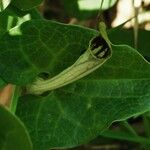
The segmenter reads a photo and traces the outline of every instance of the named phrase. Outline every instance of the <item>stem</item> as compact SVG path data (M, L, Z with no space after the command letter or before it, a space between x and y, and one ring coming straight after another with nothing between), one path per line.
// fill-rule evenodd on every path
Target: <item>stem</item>
M136 132L130 124L126 121L122 121L121 123L120 121L120 125L124 127L127 131L130 131L128 132L134 135L134 136L138 136Z
M10 107L9 107L11 112L15 114L17 106L19 95L20 97L21 93L20 87L16 86L14 86L13 92L13 96L12 94L11 100Z
M135 16L134 23L134 48L137 49L138 47L138 34L139 30L138 32L139 28L139 22L138 17L140 6L142 1L140 0L133 0L134 6L134 12Z
M131 134L125 132L119 131L112 131L108 130L99 135L102 135L104 137L116 139L121 140L125 140L138 143L143 144L150 145L150 140L146 138L139 136L134 136Z

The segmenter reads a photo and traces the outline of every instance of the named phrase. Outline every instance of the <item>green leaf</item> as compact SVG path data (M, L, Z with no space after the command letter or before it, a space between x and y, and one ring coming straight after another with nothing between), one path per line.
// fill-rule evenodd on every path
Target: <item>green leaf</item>
M109 33L109 37L111 41L115 44L126 44L131 46L134 47L134 31L132 30L122 29L118 28L120 29L111 29ZM149 62L150 60L150 55L149 51L150 43L149 41L150 37L150 31L143 30L139 30L138 37L138 50Z
M99 69L94 72L88 76L69 85L54 91L50 92L46 97L29 95L21 97L18 106L17 114L26 125L30 133L33 142L34 148L36 150L53 148L58 147L71 147L88 142L97 136L111 125L112 122L123 120L128 118L145 112L150 110L150 65L137 51L130 47L125 45L118 46L112 46L113 53L111 58ZM26 111L22 110L26 109Z
M63 0L63 3L65 11L67 12L69 16L78 18L79 19L87 19L97 15L97 14L100 9L100 8L102 1L103 1L103 4L101 10L106 10L112 7L117 1L117 0L72 0L74 1L67 0Z
M42 20L36 20L34 21L30 21L25 23L21 25L20 29L16 28L10 30L10 32L4 35L0 42L0 75L8 82L20 85L24 85L30 82L36 78L40 74L44 72L48 73L51 77L59 73L74 63L81 54L87 49L90 40L95 34L99 34L96 31L80 27L74 26L70 26L54 22Z
M10 4L11 0L0 0L0 12L6 9L9 4Z
M6 109L1 106L0 107L0 150L32 150L32 146L29 135L28 134L24 126L20 120L12 114Z
M41 4L43 0L24 0L22 1L18 0L14 0L13 3L14 5L20 9L25 11L33 8L36 7Z

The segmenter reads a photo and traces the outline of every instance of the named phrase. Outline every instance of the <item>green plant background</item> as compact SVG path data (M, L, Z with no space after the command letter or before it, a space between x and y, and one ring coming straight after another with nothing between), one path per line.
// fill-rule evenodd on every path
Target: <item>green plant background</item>
M150 107L150 65L148 61L150 60L149 49L149 39L150 31L139 30L138 50L133 49L133 31L127 31L119 28L108 30L108 35L112 44L112 57L103 65L97 70L91 74L71 84L56 90L52 91L46 95L23 95L19 98L16 112L16 116L6 109L0 107L0 137L7 137L8 133L12 133L6 138L0 138L1 145L8 145L3 147L4 150L9 150L11 146L15 150L15 146L22 145L19 149L26 150L32 149L32 145L29 137L27 131L29 132L33 145L33 149L38 150L47 150L51 148L61 147L65 148L74 147L86 143L101 134L107 133L105 131L113 122L125 120L130 117L134 117L149 111ZM59 73L74 63L81 54L87 49L89 40L100 33L95 30L75 25L68 25L52 21L42 19L33 8L40 4L40 0L24 1L15 0L0 14L0 19L4 22L0 24L0 77L1 75L0 84L1 88L8 83L12 83L18 86L24 87L36 79L40 74L45 73L52 77ZM10 16L13 20L7 29L5 24L10 21ZM10 142L9 137L15 139ZM26 14L31 16L25 19Z

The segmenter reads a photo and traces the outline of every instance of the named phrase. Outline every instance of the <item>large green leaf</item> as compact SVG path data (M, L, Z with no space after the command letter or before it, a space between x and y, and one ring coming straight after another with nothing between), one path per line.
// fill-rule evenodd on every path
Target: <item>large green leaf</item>
M0 150L32 150L32 146L29 135L28 134L24 126L21 121L7 110L1 106L0 107Z
M70 26L54 22L41 20L37 20L35 21L30 21L25 23L21 26L20 30L15 28L5 35L3 37L0 42L0 74L6 81L11 83L24 85L30 82L39 74L44 72L48 72L52 77L67 67L73 64L78 57L80 56L83 51L87 49L90 40L97 32L92 30L80 27L74 26Z
M13 4L17 7L22 10L28 10L33 8L41 4L43 0L22 0L24 1L18 0L13 0Z
M64 6L65 11L66 11L69 16L78 18L79 19L86 19L97 15L99 10L101 9L103 11L108 9L112 7L117 1L118 0L103 0L105 1L101 0L63 0L62 2ZM102 1L103 2L102 9L101 7L100 9Z
M48 96L43 97L39 96L35 96L29 95L25 96L20 99L17 112L19 117L21 118L28 128L34 144L34 149L38 150L42 149L47 150L50 148L59 147L70 147L85 143L97 136L104 130L109 127L112 122L122 120L150 110L150 64L135 50L128 46L124 45L118 46L113 46L113 54L111 58L99 69L88 76L69 85L59 89L51 92ZM25 109L26 107L26 111L21 111Z

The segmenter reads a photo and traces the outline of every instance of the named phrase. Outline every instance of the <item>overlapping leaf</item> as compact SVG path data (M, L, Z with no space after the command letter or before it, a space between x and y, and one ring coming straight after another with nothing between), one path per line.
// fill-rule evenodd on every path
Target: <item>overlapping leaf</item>
M11 149L20 150L32 150L32 145L28 134L24 126L21 121L7 110L1 106L0 107L0 149L3 150L13 150Z

